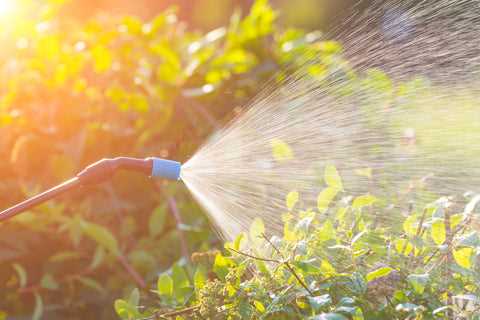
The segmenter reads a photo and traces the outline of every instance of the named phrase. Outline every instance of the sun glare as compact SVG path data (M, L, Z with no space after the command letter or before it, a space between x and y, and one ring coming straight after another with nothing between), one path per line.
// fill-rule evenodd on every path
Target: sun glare
M0 15L2 16L6 15L10 13L14 10L15 2L14 0L0 0Z

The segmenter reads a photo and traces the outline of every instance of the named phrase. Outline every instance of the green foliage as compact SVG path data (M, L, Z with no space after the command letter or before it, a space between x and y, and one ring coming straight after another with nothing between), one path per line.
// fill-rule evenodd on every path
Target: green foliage
M248 239L242 234L234 242L225 244L226 251L215 255L214 261L196 266L194 287L185 280L179 281L183 295L160 296L159 307L142 312L141 318L167 317L171 314L181 315L185 319L342 319L346 320L377 319L443 319L462 315L467 319L478 319L480 288L480 265L477 258L479 247L477 231L470 221L479 217L466 199L458 198L455 203L444 198L426 205L421 214L412 212L405 217L401 203L396 203L397 210L392 210L388 199L381 199L369 194L329 201L329 205L305 212L298 202L300 195L296 190L286 196L286 205L294 218L284 219L286 224L297 221L296 225L282 235L266 236L264 223L258 218L253 221ZM325 183L328 189L343 189L340 175L335 167L328 165L325 169ZM165 282L169 292L175 292L177 282L162 274L158 282ZM387 226L377 221L384 214L388 214ZM457 211L469 212L467 216L458 217ZM375 209L376 215L369 215L369 209ZM402 221L395 226L390 221ZM440 231L436 221L442 222ZM445 235L439 240L438 232Z

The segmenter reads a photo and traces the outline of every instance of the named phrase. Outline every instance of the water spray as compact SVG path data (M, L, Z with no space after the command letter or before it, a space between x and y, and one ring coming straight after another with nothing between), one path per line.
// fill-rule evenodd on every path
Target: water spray
M73 178L62 183L44 192L22 202L12 207L0 212L0 221L6 220L29 209L74 189L84 186L94 185L109 180L118 170L136 171L152 177L164 178L171 180L180 180L181 163L175 161L152 157L143 159L124 157L118 157L111 159L103 159L87 167L79 173Z

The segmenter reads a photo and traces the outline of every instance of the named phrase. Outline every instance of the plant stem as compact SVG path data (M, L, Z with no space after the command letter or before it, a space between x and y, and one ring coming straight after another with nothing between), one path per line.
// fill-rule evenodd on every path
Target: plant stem
M139 287L143 289L147 286L144 280L141 276L133 267L128 261L126 257L122 254L118 254L120 255L117 255L117 258L121 264L128 273L133 279Z

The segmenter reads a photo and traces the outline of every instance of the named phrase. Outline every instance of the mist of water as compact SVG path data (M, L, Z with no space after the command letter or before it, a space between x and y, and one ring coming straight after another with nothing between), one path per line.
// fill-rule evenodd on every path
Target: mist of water
M342 54L330 56L331 65L326 72L311 72L327 62L324 56L316 55L301 62L302 66L279 84L271 85L255 98L242 114L221 130L215 133L182 168L182 178L194 196L205 209L223 237L228 240L248 229L254 218L262 217L269 233L282 233L281 213L285 212L285 195L294 189L301 194L303 207L316 208L316 196L325 186L321 179L326 165L333 164L342 176L347 194L371 193L398 200L426 202L442 195L461 194L466 191L480 191L480 98L479 86L480 56L480 0L446 0L442 1L392 1L365 12L356 12L324 39L337 39L343 47Z

